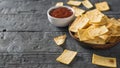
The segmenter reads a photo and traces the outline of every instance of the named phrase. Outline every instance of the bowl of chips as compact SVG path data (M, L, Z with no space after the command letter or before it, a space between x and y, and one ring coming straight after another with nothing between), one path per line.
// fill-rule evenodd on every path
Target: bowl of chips
M114 46L118 43L120 42L120 21L118 21L118 20L114 18L110 18L98 10L97 9L93 9L93 10L88 11L84 14L80 16L76 17L76 19L72 22L74 23L70 24L69 28L69 32L72 37L80 42L85 44L86 45L95 49L104 49L109 48Z

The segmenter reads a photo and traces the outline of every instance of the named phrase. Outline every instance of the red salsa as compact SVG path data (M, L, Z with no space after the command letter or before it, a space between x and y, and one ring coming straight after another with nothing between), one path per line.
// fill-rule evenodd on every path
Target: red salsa
M65 7L61 7L54 9L50 11L50 15L57 18L66 18L72 15L73 13L71 10Z

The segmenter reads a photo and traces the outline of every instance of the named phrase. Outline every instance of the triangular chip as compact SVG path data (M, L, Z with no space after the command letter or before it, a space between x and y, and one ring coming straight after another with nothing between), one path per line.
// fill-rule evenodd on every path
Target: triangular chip
M63 6L63 2L58 2L57 1L56 6Z
M85 0L81 2L83 3L82 4L87 8L88 8L88 9L93 7L93 6L89 0Z
M79 1L68 1L67 3L68 5L79 6L81 5L81 2Z
M58 36L54 38L54 40L57 45L61 45L64 44L65 41L67 36L66 37L66 33L65 35Z
M117 67L116 60L116 58L106 57L101 56L94 54L93 53L92 62L92 63L98 65L108 67Z
M106 11L110 9L108 3L104 1L105 2L96 3L95 5L98 10L102 11Z
M66 64L70 64L71 62L77 54L77 52L65 49L64 51L56 60L62 63Z
M85 10L75 7L71 7L73 8L75 12L75 16L77 16L77 17L81 15L85 12Z

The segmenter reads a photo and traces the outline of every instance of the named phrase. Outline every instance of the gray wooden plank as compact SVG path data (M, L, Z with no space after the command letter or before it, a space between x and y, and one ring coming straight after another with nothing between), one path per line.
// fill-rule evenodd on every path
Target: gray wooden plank
M47 16L44 14L22 14L20 15L0 15L0 31L6 30L7 31L38 31L43 32L58 31L62 31L60 32L64 31L69 31L67 30L68 28L69 27L63 28L58 28L54 26L47 20ZM107 15L110 17L120 18L120 15Z
M21 15L0 15L0 25L1 23L0 27L0 31L6 30L7 31L38 31L42 32L43 30L43 32L48 31L68 31L66 29L68 28L57 28L51 24L50 23L47 19L46 15L44 14L39 14L35 15L33 14L31 15L27 14L23 14Z
M86 49L83 47L81 47L86 45L79 44L81 43L75 40L70 36L68 32L2 32L1 35L2 39L1 37L0 41L1 39L0 44L1 46L0 51L2 52L6 52L8 47L11 46L16 45L14 46L19 46L17 47L19 51L17 52L20 52L24 50L26 52L32 51L36 51L51 52L60 52L64 50L62 49L66 49L75 50L79 52L83 52L86 53L88 52L90 53L95 50L90 49ZM56 45L56 44L53 39L55 37L66 33L67 34L67 38L65 44L62 46L61 47ZM108 53L108 50L104 51L101 50L101 53L106 53L104 52ZM119 46L115 46L118 47L119 49ZM8 50L9 52L9 49ZM99 53L99 50L98 51Z
M13 57L12 58L10 57L14 55L13 54L1 55L7 59L5 59L1 62L5 63L5 67L7 68L8 67L12 68L13 67L19 68L18 67L26 68L24 67L29 68L27 67L34 68L104 68L96 65L93 65L91 62L92 54L86 53L78 53L77 55L70 65L65 65L61 63L60 63L55 60L61 53L55 54L57 53L45 53L43 54L42 52L38 52L40 53L36 55L33 53L29 54L31 53L27 54L26 52L26 54L24 53L23 55L16 59ZM118 67L119 68L120 61L117 57L117 61ZM1 57L0 61L2 59ZM2 66L1 64L0 66ZM9 60L10 59L12 60ZM6 61L8 62L5 62Z
M14 0L16 1L12 0L3 0L2 2L1 0L0 7L0 14L46 14L47 11L50 7L55 5L57 3L55 2L63 1L65 4L66 5L67 0L51 0L53 1L49 0L34 0L36 1L32 0ZM106 0L110 6L111 10L103 13L107 14L120 14L119 0ZM92 3L93 4L104 1L105 0L90 0ZM82 4L80 7L81 8L86 9L87 10ZM44 11L43 9L44 7Z

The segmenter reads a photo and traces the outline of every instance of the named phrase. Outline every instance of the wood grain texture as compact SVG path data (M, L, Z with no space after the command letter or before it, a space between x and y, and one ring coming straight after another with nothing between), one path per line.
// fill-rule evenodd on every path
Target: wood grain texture
M118 68L120 68L120 54L119 50L120 48L120 44L119 44L116 46L107 50L92 50L94 49L84 47L84 45L79 43L70 36L68 32L67 27L65 28L57 28L48 22L46 13L48 9L56 4L56 2L64 1L66 4L67 0L0 0L0 68L105 68L103 67L97 66L92 64L91 62L91 58L93 53L100 55L111 57L115 57L117 58ZM120 0L89 0L94 4L98 2L107 1L109 4L111 8L111 10L103 13L107 14L110 17L120 18ZM69 65L65 65L60 63L55 60L63 51L65 49L73 50L78 52L78 54L71 64ZM67 38L66 43L62 46L60 47L55 44L52 38L65 33L67 34ZM87 10L84 6L81 5L80 8ZM17 47L15 47L11 46L13 45Z

